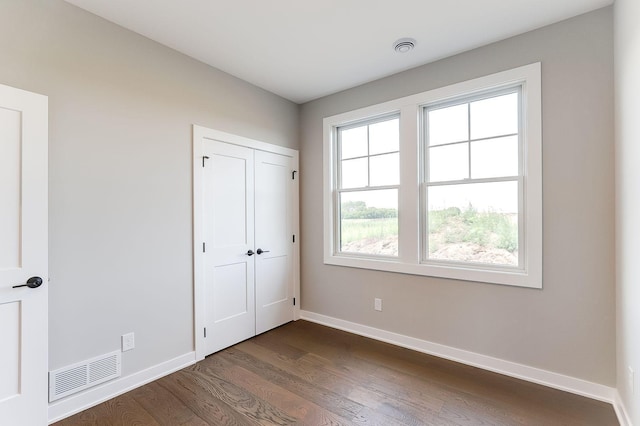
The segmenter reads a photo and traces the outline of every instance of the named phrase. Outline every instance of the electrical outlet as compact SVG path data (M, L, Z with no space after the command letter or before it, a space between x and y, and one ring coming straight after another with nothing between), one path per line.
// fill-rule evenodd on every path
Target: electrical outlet
M374 298L374 309L377 311L382 311L382 299L378 298Z
M128 351L134 349L135 347L135 343L134 334L133 332L121 336L122 346L122 352Z
M628 387L630 391L631 394L635 393L634 392L634 371L632 367L630 366L628 366Z

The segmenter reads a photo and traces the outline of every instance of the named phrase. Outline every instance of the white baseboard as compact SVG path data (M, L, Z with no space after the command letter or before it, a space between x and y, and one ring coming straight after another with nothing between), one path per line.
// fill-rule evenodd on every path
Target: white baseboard
M501 374L572 393L613 404L617 393L615 388L552 372L484 355L383 330L339 319L307 311L301 311L301 318L313 322L399 346L447 359Z
M191 352L180 356L135 373L103 384L74 395L70 396L49 404L48 411L48 420L49 424L53 423L127 392L169 374L193 364L196 362L195 352Z
M620 395L617 390L615 393L613 405L620 424L620 426L633 426L625 406Z

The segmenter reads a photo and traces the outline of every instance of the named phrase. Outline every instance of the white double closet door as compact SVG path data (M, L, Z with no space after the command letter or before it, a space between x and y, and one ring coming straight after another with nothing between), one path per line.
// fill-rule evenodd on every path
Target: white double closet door
M294 319L293 285L294 287L292 200L294 186L292 178L292 157L209 139L203 139L203 203L204 263L203 274L205 305L205 355L215 352L290 321Z

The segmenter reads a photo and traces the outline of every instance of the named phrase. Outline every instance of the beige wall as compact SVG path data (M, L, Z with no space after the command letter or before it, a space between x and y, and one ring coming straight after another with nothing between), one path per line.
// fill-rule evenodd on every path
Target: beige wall
M607 8L329 96L303 105L301 111L302 309L354 322L611 386L615 384L614 192L612 9ZM322 183L322 118L328 116L538 61L542 61L543 107L543 151L544 289L536 290L329 266L323 263ZM374 296L384 300L384 312L373 311Z
M292 148L298 148L298 106L83 11L60 0L13 0L0 2L0 83L48 95L50 110L50 369L118 349L122 333L135 332L137 349L123 354L123 371L125 375L193 351L191 129L193 123Z
M616 136L616 225L617 283L617 373L618 389L633 424L640 424L640 245L640 167L640 128L638 123L640 116L640 21L640 3L636 0L617 0L615 4L615 20ZM628 380L628 366L635 371L634 393L632 393Z

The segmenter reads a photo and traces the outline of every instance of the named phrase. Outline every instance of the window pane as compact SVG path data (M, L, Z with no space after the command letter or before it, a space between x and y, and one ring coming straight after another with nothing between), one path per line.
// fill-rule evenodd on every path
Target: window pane
M369 126L369 155L399 151L399 121L398 117L393 119L373 124Z
M380 190L340 193L340 252L376 255L398 256L398 189Z
M341 174L341 188L345 189L349 188L368 187L368 158L360 158L362 159L346 160L341 162L342 167Z
M399 184L399 153L394 153L392 154L387 154L370 157L370 165L371 171L370 182L370 186L395 185Z
M431 146L454 142L458 142L468 140L468 104L464 104L438 109L428 110L428 133L429 145Z
M367 125L346 130L340 130L341 159L344 159L358 157L362 157L368 155L367 142Z
M471 103L471 139L485 138L518 133L518 93L511 93L513 94L504 95L478 101Z
M496 265L518 266L518 181L502 182L436 186L427 187L428 209L428 259L478 263Z
M471 177L475 179L478 178L487 178L513 176L518 176L518 136L511 136L500 138L471 142Z
M455 180L461 180L469 177L469 162L468 143L456 144L429 148L429 181L433 182Z

